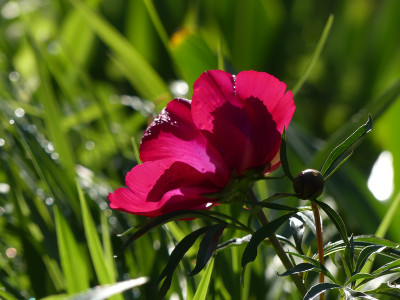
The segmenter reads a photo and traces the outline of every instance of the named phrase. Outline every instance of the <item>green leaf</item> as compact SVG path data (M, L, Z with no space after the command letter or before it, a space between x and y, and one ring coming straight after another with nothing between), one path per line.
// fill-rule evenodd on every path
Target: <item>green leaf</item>
M171 97L165 83L146 60L142 56L129 41L124 38L120 33L83 2L75 0L70 0L76 9L83 15L87 22L98 35L115 53L117 60L130 71L131 76L129 78L137 91L144 97L151 100L162 99L170 99Z
M214 263L214 259L213 257L205 270L199 285L193 298L193 300L205 300L207 295L208 288L210 283L211 277L213 271Z
M316 200L312 200L315 202L321 207L328 216L335 226L339 232L341 236L343 241L345 242L347 246L351 246L350 245L345 224L339 214L334 210L327 204L323 202Z
M289 219L289 223L293 238L295 242L296 246L296 249L300 252L298 253L304 254L302 248L302 241L304 234L304 225L303 221L299 220L299 218L297 217L292 217Z
M257 202L243 201L245 203L250 204L248 205L258 206L275 210L288 211L298 212L298 209L294 207L291 207L289 206L276 203L261 202Z
M292 216L296 213L290 213L285 215L284 215L263 226L254 233L251 238L244 251L241 264L243 269L242 274L243 274L246 265L250 262L254 261L257 256L257 249L260 243L265 239L269 237L274 234L277 229Z
M303 299L304 300L311 300L313 299L320 294L329 290L334 289L342 288L340 285L331 283L319 283L310 288L307 292Z
M195 267L189 275L192 276L198 273L205 267L218 246L219 239L227 225L228 224L217 224L212 226L206 231L204 236L200 244Z
M74 296L69 300L92 300L94 299L99 300L108 299L108 298L121 293L125 291L144 284L150 280L146 277L139 277L141 278L131 279L115 283L116 284L97 286L83 293Z
M367 122L361 126L354 132L348 137L331 152L326 160L323 165L321 171L322 175L325 175L335 164L350 147L358 140L372 129L373 120L370 114ZM327 176L329 176L329 172L328 174Z
M145 223L137 229L138 228L133 228L128 230L120 235L118 236L123 236L131 232L136 229L138 230L132 235L128 239L122 246L114 256L117 257L132 243L139 238L151 230L155 228L165 224L173 220L188 218L194 218L199 217L211 219L213 221L220 223L227 224L222 220L213 216L210 212L190 210L183 210L179 211L175 211L152 219ZM222 216L222 214L218 214L218 216Z
M298 257L308 262L314 266L318 271L322 273L326 276L332 280L332 282L336 283L336 279L335 278L329 271L326 267L317 260L307 256L308 255L305 255L293 252L287 252L287 254Z
M302 86L310 74L316 63L317 62L320 55L325 44L331 28L333 23L334 16L331 14L328 19L321 36L315 49L313 53L310 61L305 71L292 90L294 96L295 96Z
M159 276L157 282L158 283L165 279L156 298L160 299L165 296L171 284L173 272L180 262L185 254L192 246L196 241L200 235L204 234L211 226L207 226L199 229L191 233L184 238L179 242L171 253L167 264Z
M344 286L343 290L346 296L346 299L357 299L361 298L373 300L378 300L378 299L371 296L369 296L369 295L359 291L355 291L349 288L345 287Z
M314 270L315 270L318 272L321 270L318 268L316 268L316 266L310 263L301 263L296 265L291 269L281 274L279 274L277 275L282 277L300 273L309 271Z
M349 241L349 245L346 245L345 252L345 259L346 263L351 275L355 274L354 273L354 243L353 236L351 236Z
M287 154L286 149L287 151L286 144L286 130L285 127L282 133L281 140L280 155L280 159L283 171L290 181L293 181L294 179L293 175L291 173L287 157Z
M359 273L355 274L348 279L347 280L344 285L346 286L353 282L361 279L370 278L372 279L378 277L378 275L375 275L363 273Z
M371 255L382 252L386 247L384 246L377 245L373 245L371 246L365 247L360 253L358 257L355 269L355 273L359 273L367 261L371 256Z
M107 262L107 258L105 258L104 253L97 231L96 227L91 215L82 190L78 183L76 184L77 188L82 212L82 216L84 227L85 233L89 249L90 254L97 277L101 285L102 284L115 283L114 271ZM121 299L120 295L119 297L115 296L117 299Z
M77 293L85 290L89 288L89 272L87 269L87 265L84 260L84 256L74 236L70 227L64 217L60 212L58 207L54 205L54 213L58 246L61 264L65 279L66 289L69 294ZM75 271L79 268L79 272Z

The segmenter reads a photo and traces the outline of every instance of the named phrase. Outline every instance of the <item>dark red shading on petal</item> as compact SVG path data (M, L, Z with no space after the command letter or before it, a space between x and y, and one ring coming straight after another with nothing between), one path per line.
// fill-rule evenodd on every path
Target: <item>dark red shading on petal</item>
M234 77L226 72L220 71L208 71L201 76L195 83L194 87L192 116L194 122L198 128L202 129L203 133L219 151L223 157L226 163L231 169L235 169L240 174L246 170L252 168L263 168L271 162L279 150L281 133L276 128L276 124L264 101L262 101L256 97L241 98L236 94Z
M284 127L287 128L291 120L295 110L295 106L292 93L288 90L285 94L286 88L286 84L269 74L261 72L251 71L241 71L236 77L235 85L237 94L240 98L245 99L253 97L260 99L267 108L276 124L279 132L282 133Z
M143 162L164 159L172 159L176 161L184 162L201 172L207 174L217 185L224 186L229 179L229 171L219 153L206 139L194 125L192 120L191 109L191 101L184 99L176 99L171 101L155 120L150 125L143 136L140 148L140 157Z
M215 186L211 180L204 174L199 172L191 166L181 162L176 162L169 160L159 160L152 162L146 162L133 168L126 176L126 180L127 188L120 188L109 195L110 207L116 209L128 212L133 214L153 217L174 211L188 209L207 209L213 200L204 197L203 194L216 192L219 188Z

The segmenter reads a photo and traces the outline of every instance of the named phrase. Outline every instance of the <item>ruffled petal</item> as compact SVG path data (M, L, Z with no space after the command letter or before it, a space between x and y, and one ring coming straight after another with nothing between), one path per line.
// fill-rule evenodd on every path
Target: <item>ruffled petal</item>
M120 188L109 195L110 207L116 209L128 212L133 214L153 217L174 211L186 209L207 209L214 200L202 196L205 194L217 192L219 188L215 186L211 180L204 174L199 172L191 166L181 162L175 162L171 160L160 160L152 162L146 162L133 168L126 176L126 180L127 188Z
M241 174L248 169L253 168L260 168L267 167L279 150L280 144L280 135L275 122L265 103L256 97L240 98L235 87L236 82L233 76L223 71L208 71L201 76L196 82L194 86L192 117L195 124L222 155L229 168L235 169L238 174Z
M174 99L168 105L152 123L145 132L140 148L140 157L143 162L164 159L172 159L176 161L184 162L201 172L207 174L217 185L224 186L229 179L229 171L224 162L220 154L206 139L194 125L191 116L191 101L184 99Z
M260 99L264 103L276 124L278 131L282 133L284 127L287 128L291 120L295 110L295 106L292 93L288 90L285 94L286 88L286 84L271 75L266 73L253 71L242 71L236 76L235 89L238 96L243 99L253 98L252 97Z

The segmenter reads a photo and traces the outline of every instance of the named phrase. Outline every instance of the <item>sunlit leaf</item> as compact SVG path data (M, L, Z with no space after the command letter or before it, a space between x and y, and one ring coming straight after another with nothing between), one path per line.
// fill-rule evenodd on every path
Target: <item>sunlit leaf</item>
M349 246L350 246L347 233L346 226L339 214L334 210L327 204L323 202L316 200L312 200L317 203L319 207L321 207L328 216L332 222L333 222L340 234L344 242Z
M340 144L331 152L323 165L321 170L321 174L324 175L329 171L340 158L353 144L367 133L372 129L372 124L373 122L370 114L367 122L361 126ZM327 176L329 176L329 172L328 174Z
M209 285L211 280L211 276L213 272L214 263L214 259L213 257L207 266L201 280L199 285L193 298L193 300L203 300L207 299L207 293Z
M314 299L320 294L329 290L335 289L342 288L340 285L331 283L319 283L310 288L307 292L303 299L304 300L310 300Z

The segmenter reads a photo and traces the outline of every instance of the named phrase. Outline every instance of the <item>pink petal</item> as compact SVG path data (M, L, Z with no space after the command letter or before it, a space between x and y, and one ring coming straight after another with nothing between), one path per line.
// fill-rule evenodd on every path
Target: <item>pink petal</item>
M282 133L284 127L287 128L291 120L295 110L295 106L292 93L288 90L285 94L286 89L286 85L273 76L267 73L252 71L242 71L236 77L236 91L238 96L243 99L247 99L253 97L260 99L265 105L272 116L277 126L278 131Z
M126 183L129 188L120 188L109 195L110 207L138 215L142 215L152 217L164 214L173 211L188 209L208 209L208 204L213 201L201 195L216 192L218 189L208 177L185 163L168 160L160 160L152 162L146 162L133 168L126 176Z
M223 186L226 184L229 178L229 171L219 153L206 139L194 125L191 116L191 101L183 99L175 99L169 103L166 107L147 129L143 137L140 149L140 157L143 162L164 159L172 159L176 161L184 162L193 167L202 173L207 173L210 178L218 185Z
M252 168L265 168L272 160L279 150L280 142L280 133L276 130L276 125L264 102L257 98L253 97L243 99L236 95L235 86L235 81L233 76L223 71L207 71L195 82L192 106L192 110L193 122L201 129L206 137L218 150L222 155L227 165L232 169L236 169L237 173L241 174L246 170Z

